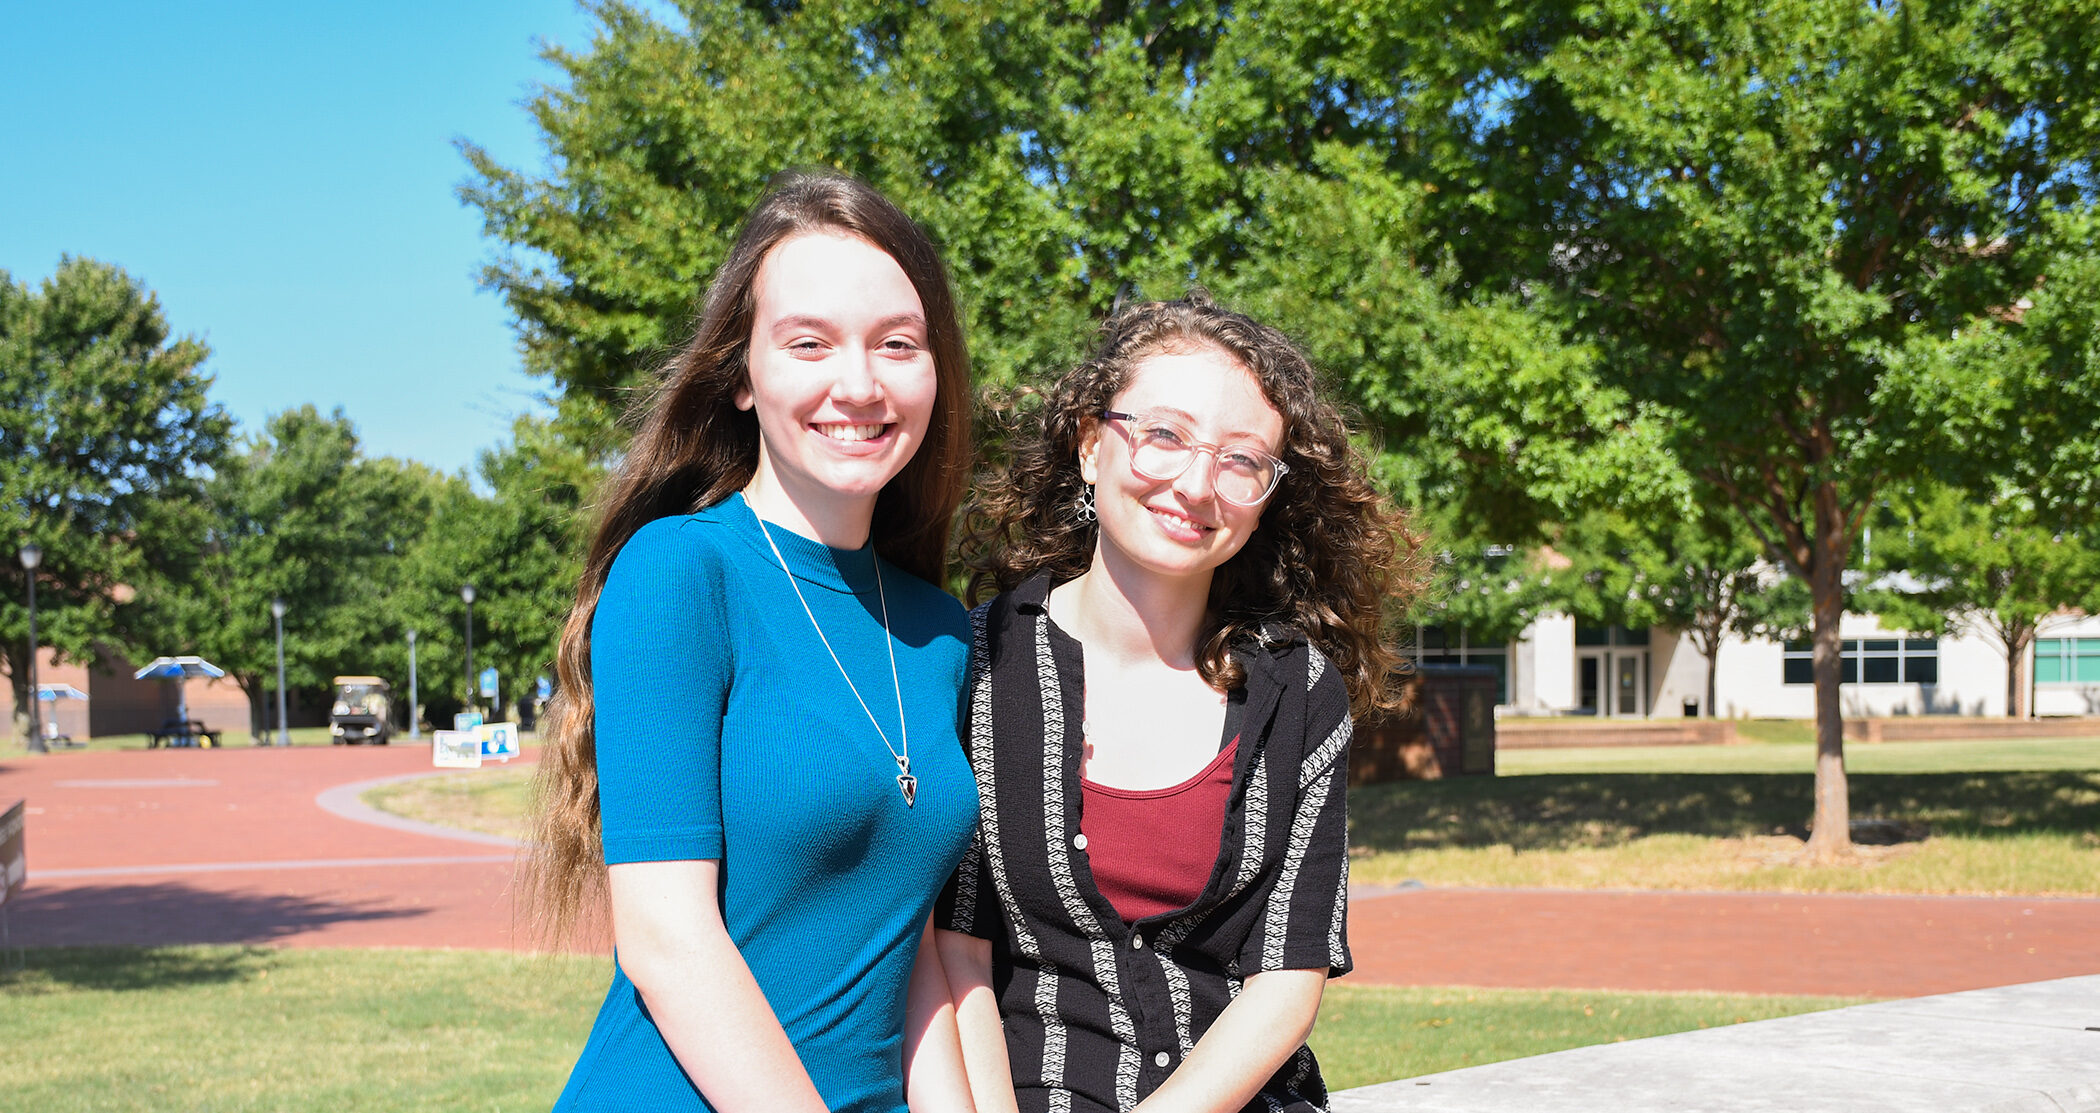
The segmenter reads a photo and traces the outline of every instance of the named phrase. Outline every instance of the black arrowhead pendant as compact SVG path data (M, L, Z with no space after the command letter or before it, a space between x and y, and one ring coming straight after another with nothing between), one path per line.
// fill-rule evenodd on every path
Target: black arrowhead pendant
M896 756L896 760L901 770L896 779L902 796L908 808L914 806L916 793L917 781L916 777L910 773L909 760L908 756Z

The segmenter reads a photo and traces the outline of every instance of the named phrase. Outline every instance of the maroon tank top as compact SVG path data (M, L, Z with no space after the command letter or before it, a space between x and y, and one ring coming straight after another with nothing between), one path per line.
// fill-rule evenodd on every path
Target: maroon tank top
M1090 870L1096 886L1126 922L1187 907L1202 893L1218 859L1238 740L1237 735L1201 772L1181 784L1156 790L1130 790L1099 785L1082 777L1081 829Z

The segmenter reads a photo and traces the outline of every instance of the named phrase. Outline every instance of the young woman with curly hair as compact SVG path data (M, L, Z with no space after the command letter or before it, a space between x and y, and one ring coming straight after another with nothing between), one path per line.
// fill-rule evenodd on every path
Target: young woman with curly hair
M609 488L557 659L561 691L547 728L529 885L557 933L608 896L616 955L610 990L556 1109L847 1110L888 1113L911 1109L969 1105L947 988L931 947L930 906L969 842L977 801L956 729L967 625L962 607L938 586L967 471L967 356L945 272L929 238L889 201L851 177L799 174L778 179L752 212L708 290L693 341L673 359Z
M1130 308L1106 324L1098 353L1060 381L969 519L977 586L1002 593L973 612L966 741L980 790L980 832L936 910L937 942L951 984L979 1111L1324 1109L1325 1089L1306 1041L1327 979L1347 971L1345 774L1352 713L1392 703L1387 680L1397 661L1380 636L1387 604L1418 587L1415 548L1398 515L1374 490L1340 411L1323 397L1308 359L1281 333L1199 296Z

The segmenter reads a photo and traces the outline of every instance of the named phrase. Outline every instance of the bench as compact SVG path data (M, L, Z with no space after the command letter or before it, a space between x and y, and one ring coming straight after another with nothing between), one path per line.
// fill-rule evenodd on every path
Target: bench
M208 729L201 721L193 720L170 720L156 730L148 732L148 748L201 746L205 748L219 747L219 733Z

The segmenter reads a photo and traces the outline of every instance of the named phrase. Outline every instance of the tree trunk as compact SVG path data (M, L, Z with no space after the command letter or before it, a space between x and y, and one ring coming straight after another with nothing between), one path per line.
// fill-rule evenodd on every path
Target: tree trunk
M1703 622L1686 631L1688 639L1707 665L1702 711L1704 719L1716 718L1717 678L1717 658L1724 634L1719 631L1708 631Z
M27 696L28 676L20 656L0 648L0 668L5 668L9 677L14 735L24 746L28 745L30 732ZM26 651L27 641L26 633L22 644Z
M1847 551L1846 526L1834 489L1826 482L1815 492L1816 531L1812 541L1813 566L1807 570L1812 600L1813 676L1815 693L1817 753L1815 770L1812 833L1805 851L1812 862L1827 862L1850 851L1848 786L1843 753L1841 691L1842 672L1840 626L1844 602L1843 573Z
M1717 719L1717 665L1720 640L1715 638L1711 649L1703 653L1708 667L1706 679L1703 710L1705 719Z
M2032 710L2029 705L2028 696L2032 686L2030 681L2032 661L2028 651L2034 641L2036 630L2033 625L2023 624L2004 632L2003 643L2006 649L2008 667L2007 714L2009 718L2025 719L2031 716Z
M250 710L250 730L252 743L261 744L264 738L264 702L262 698L262 685L259 678L235 673L233 678L248 699Z

